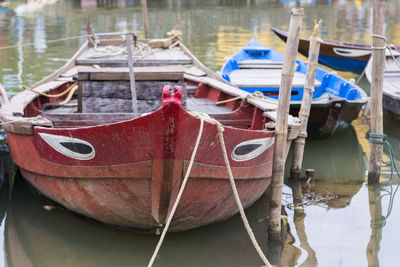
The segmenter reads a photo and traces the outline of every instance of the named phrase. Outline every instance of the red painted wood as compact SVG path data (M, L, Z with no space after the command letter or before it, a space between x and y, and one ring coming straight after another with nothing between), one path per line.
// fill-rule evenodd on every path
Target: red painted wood
M35 127L35 132L33 136L8 133L8 140L12 157L21 170L22 175L43 194L71 210L108 224L147 229L155 228L164 223L175 200L194 147L200 124L200 120L186 112L180 105L180 88L173 95L169 89L165 88L162 108L152 113L138 118L104 125L76 128L53 128ZM185 230L226 219L238 212L223 159L215 125L205 121L203 133L190 177L170 228L173 231ZM260 155L247 161L230 161L240 196L245 206L249 206L258 199L269 185L272 169L273 145ZM261 130L247 130L252 125L260 125L255 121L259 116L258 111L254 112L254 107L242 107L224 118L227 120L246 121L248 126L244 129L225 127L224 135L228 156L239 143L253 139L273 137L273 132ZM96 152L92 159L82 160L71 158L51 147L39 134L44 133L81 139L91 144Z

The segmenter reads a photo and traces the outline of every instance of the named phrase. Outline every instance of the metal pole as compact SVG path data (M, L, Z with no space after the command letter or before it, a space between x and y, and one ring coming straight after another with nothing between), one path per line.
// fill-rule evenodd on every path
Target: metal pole
M132 34L127 34L126 37L126 42L128 57L128 63L130 79L131 90L132 100L133 111L134 117L138 117L138 113L137 98L135 83L134 68L133 66L134 64L132 56L132 39L131 41Z

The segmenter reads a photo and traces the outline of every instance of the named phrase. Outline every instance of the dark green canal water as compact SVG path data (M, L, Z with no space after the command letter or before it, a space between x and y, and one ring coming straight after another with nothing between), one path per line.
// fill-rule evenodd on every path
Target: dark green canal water
M331 138L321 141L307 140L304 167L316 169L315 179L302 185L307 203L303 211L293 209L293 193L299 185L286 183L283 197L289 230L282 242L267 241L268 196L264 196L246 211L258 241L272 263L284 266L398 266L400 231L400 195L394 195L399 179L395 178L389 183L389 175L383 173L380 186L369 186L365 181L369 150L366 134L368 127L361 118L348 127L341 127ZM287 29L290 17L290 8L297 6L305 7L302 36L309 36L314 19L323 18L322 38L337 41L371 43L371 1L318 0L293 1L285 0L224 0L216 1L184 0L154 1L148 0L150 37L162 37L177 24L182 28L184 44L206 65L217 72L226 58L237 51L253 37L274 49L284 51L283 43L269 31L271 26ZM5 183L0 192L0 266L147 266L159 236L115 229L76 215L35 194L26 185L12 163L5 147L1 146L0 177L15 177L12 189ZM12 11L0 12L0 47L14 46L0 51L0 82L7 88L10 98L21 90L21 84L31 85L64 64L86 39L82 37L53 43L47 41L85 34L86 24L91 24L96 32L135 31L142 38L143 32L140 0L93 1L96 5L88 8L79 1L61 0L53 4L39 7L23 5L23 1L14 1L4 6ZM227 221L185 232L168 234L154 266L257 266L262 263L250 242L239 215ZM389 42L400 45L400 1L388 1L386 20L386 35ZM384 114L385 130L396 152L396 158L400 159L400 123L388 113ZM362 78L360 85L369 93L369 83ZM347 73L339 73L347 79L358 77Z

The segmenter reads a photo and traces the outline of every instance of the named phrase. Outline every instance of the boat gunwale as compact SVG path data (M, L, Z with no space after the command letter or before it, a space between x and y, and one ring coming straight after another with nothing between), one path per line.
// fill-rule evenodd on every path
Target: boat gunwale
M40 96L30 91L24 90L11 99L10 102L2 106L0 110L0 120L4 123L3 126L6 130L14 133L29 134L33 134L33 127L38 126L53 127L52 122L41 116L31 117L24 117L24 111L27 106ZM193 60L192 65L205 72L207 76L198 77L188 74L183 75L185 80L205 83L229 95L233 98L238 97L244 99L249 93L231 85L214 72L202 64L189 50L181 41L177 44L183 52ZM76 66L75 61L78 57L88 49L91 45L87 40L68 61L68 62L53 73L47 76L32 86L35 89L48 83L53 82L64 73ZM254 107L266 111L272 111L277 109L277 100L274 104L257 99L249 98L245 100ZM58 86L43 87L40 91L48 94L51 90L56 89L72 81L59 81ZM108 45L123 42L123 39L106 39L100 41L99 45ZM291 117L289 120L289 128L298 128L300 124L298 118ZM266 118L276 121L276 117L270 114ZM146 42L149 40L137 40L141 42Z

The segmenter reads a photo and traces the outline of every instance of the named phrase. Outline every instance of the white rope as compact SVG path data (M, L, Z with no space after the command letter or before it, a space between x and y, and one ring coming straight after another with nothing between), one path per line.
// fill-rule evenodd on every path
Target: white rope
M216 125L219 138L224 159L230 182L238 208L246 230L252 243L259 255L262 260L267 267L272 267L268 260L261 249L257 241L249 223L245 214L244 209L242 204L237 190L232 172L227 153L223 136L224 129L221 123L216 120L211 118L208 114L193 111L189 112L194 116L200 118L201 122L199 132L189 165L180 189L176 200L167 221L155 250L149 263L148 267L152 266L164 239L164 238L181 197L185 186L188 179L199 144L200 139L202 134L204 121L212 123Z
M249 223L246 216L235 184L234 179L230 165L225 145L223 135L224 127L219 123L218 122L217 127L218 133L223 154L231 185L234 195L236 202L238 206L241 217L250 239L251 239L252 243L259 255L262 260L267 267L272 267L271 262L270 264L268 260L261 249L256 239Z
M393 60L399 69L400 67L400 63L397 61L392 52L392 50L390 46L387 42L387 40L385 36L375 34L371 34L372 37L383 39L385 43L385 46L383 47L377 47L371 46L373 49L382 50L388 49Z
M106 46L98 47L98 42L94 42L93 45L94 50L98 52L99 53L94 53L87 56L89 58L98 58L114 56L121 55L127 55L127 49L125 45L116 46L110 45ZM143 57L149 55L153 53L152 49L148 44L142 43L137 43L137 45L133 47L132 48L132 55L136 57Z
M240 99L243 101L246 101L251 98L263 101L263 102L276 104L276 101L271 100L265 97L263 93L259 91L257 91L248 94L244 96L239 96L225 100L220 101L216 102L216 105L224 104L230 102Z
M194 161L195 156L196 156L200 141L203 131L204 121L202 117L200 117L200 123L199 132L197 138L187 170L181 186L174 204L172 209L168 217L167 221L160 238L158 243L147 267L151 267L153 264L167 232L177 207L179 203L191 171Z
M45 41L45 43L53 43L63 41L77 39L79 39L84 37L88 37L88 35L80 35L78 36L67 37L63 38L57 39ZM21 46L30 46L36 44L33 42L29 42L31 43L25 43L18 45L12 46L8 46L0 47L0 50L5 49L13 48L17 48Z

